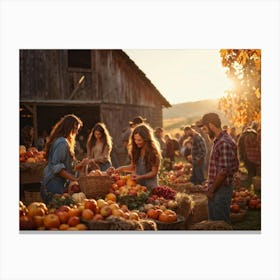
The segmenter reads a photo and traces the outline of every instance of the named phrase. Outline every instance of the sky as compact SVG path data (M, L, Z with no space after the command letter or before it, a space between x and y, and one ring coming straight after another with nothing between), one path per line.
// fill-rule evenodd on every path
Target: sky
M140 50L124 49L127 54L146 75L165 98L172 104L209 99L215 99L223 96L225 90L231 88L231 83L225 73L226 68L222 67L218 49L199 49L195 50L189 49L144 49Z

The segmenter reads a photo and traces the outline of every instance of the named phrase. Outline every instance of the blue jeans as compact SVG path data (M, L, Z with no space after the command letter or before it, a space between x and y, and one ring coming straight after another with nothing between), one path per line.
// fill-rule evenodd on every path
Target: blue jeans
M192 173L190 180L193 184L197 185L202 183L205 180L204 175L204 163L203 163L199 165L193 164Z
M214 197L212 200L208 198L208 216L209 220L222 220L228 223L229 224L231 224L230 215L230 206L233 190L233 186L222 186L214 193Z

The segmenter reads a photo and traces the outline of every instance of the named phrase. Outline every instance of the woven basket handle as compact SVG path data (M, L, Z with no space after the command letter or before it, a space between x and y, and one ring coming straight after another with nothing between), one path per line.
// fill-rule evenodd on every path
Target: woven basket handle
M95 163L91 163L91 167L92 166L95 168L93 170L99 169L100 171L100 168L98 164L94 162ZM88 163L85 167L85 175L87 176L89 172L88 173L89 165Z

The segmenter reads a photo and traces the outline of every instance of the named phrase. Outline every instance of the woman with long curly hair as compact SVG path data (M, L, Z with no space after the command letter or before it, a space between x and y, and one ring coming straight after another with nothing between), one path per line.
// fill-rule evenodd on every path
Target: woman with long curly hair
M112 166L111 159L112 143L112 139L106 126L104 123L99 122L94 125L94 126L88 136L87 143L87 157L89 160L89 164L91 163L96 164L98 165L101 171L105 171L110 167Z
M83 124L79 118L73 114L68 114L61 118L53 127L46 144L46 156L48 163L44 170L44 176L43 181L41 187L41 196L46 203L47 196L47 192L55 194L61 194L68 190L66 188L68 181L75 181L79 178L74 177L73 165L75 158L75 152L74 152L76 140L75 139L77 134L79 130Z
M131 158L131 162L130 165L120 167L115 170L122 172L132 172L132 179L136 180L138 183L151 189L158 186L158 175L161 159L161 151L158 142L155 140L152 128L146 124L140 124L135 127L132 132L129 141L129 154Z

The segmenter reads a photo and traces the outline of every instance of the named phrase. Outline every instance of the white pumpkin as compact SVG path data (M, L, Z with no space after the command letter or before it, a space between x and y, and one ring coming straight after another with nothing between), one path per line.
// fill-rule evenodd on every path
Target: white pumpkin
M72 198L77 202L82 202L85 198L86 200L86 195L82 192L78 192L80 193L76 193L72 194Z

